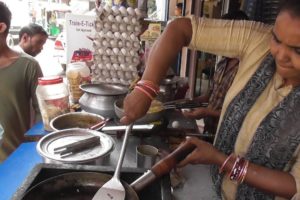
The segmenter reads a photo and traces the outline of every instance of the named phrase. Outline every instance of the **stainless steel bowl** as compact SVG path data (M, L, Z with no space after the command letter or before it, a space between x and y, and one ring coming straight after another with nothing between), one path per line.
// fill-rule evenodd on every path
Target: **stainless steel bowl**
M128 88L118 84L113 84L101 83L99 84L91 84L81 85L80 88L85 92L83 96L79 99L79 105L80 103L82 109L88 112L99 114L105 117L113 118L115 117L114 106L114 102L118 99L124 98L128 92Z
M148 113L144 116L136 121L135 123L143 124L147 124L158 121L162 120L164 111L162 110L158 112ZM115 112L118 118L122 118L124 116L123 103L123 99L119 99L114 102L114 106Z
M40 139L37 145L37 150L39 154L43 157L45 163L68 164L83 164L100 165L107 159L114 148L114 141L111 137L104 133L93 130L85 129L75 128L73 129L67 129L50 133ZM100 145L87 149L81 151L66 157L62 157L58 154L54 153L54 149L58 147L79 141L95 135L100 137Z
M73 113L68 113L60 115L56 117L50 121L50 127L55 131L67 129L72 128L89 128L98 123L106 119L103 116L96 114L84 112L71 112Z

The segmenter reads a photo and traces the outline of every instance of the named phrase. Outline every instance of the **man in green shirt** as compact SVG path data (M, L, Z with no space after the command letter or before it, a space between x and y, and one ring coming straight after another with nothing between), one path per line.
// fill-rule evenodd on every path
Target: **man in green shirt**
M39 114L38 106L35 94L35 91L37 84L38 77L43 75L42 74L39 64L30 56L24 53L18 53L9 48L6 42L6 39L9 31L11 19L11 13L7 6L0 0L0 78L1 82L0 87L0 123L4 131L2 137L0 137L0 162L1 162L23 142L24 138L24 133L28 130L33 119L32 118L30 112L30 106L31 102L36 114Z

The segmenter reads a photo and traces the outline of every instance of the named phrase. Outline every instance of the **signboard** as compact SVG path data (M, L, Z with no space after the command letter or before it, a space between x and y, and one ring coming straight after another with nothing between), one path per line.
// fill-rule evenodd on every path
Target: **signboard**
M66 17L66 32L67 60L67 64L72 62L83 61L92 61L93 59L93 52L94 51L93 44L93 40L95 33L94 22L95 24L95 16L85 15L81 15L67 14Z

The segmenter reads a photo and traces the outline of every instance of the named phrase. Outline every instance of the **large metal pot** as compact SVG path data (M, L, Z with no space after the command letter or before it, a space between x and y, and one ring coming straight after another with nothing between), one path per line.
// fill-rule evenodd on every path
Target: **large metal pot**
M37 145L37 152L42 156L45 163L66 164L83 164L100 165L107 159L114 148L114 142L112 138L108 135L104 133L88 129L75 128L71 129L67 129L50 133L40 139ZM100 137L100 145L91 148L85 149L77 153L70 155L66 157L62 157L61 155L54 152L54 149L58 147L79 141L95 135Z
M100 84L89 84L81 85L80 88L85 92L83 95L79 100L79 104L80 104L82 109L88 112L99 114L105 117L107 117L111 118L115 117L114 107L113 103L117 100L125 97L129 89L125 87L118 84L117 84L98 83Z

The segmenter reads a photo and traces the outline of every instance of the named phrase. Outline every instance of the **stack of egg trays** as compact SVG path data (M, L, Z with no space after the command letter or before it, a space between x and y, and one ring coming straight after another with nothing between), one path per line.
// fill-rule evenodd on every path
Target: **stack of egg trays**
M92 67L92 82L117 83L125 85L129 85L138 76L137 67L140 62L140 58L138 52L140 49L140 42L138 36L142 30L139 21L141 14L140 10L129 7L128 8L105 5L106 6L100 6L96 11L96 18L95 25L96 33L93 40L94 54L94 64Z

